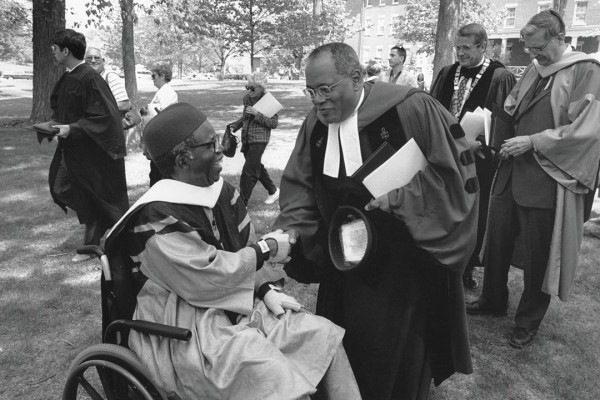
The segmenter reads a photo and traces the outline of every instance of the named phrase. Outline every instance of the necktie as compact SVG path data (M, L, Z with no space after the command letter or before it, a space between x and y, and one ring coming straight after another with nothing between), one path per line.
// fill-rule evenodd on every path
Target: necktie
M468 79L462 76L461 77L459 83L458 91L454 93L452 98L451 109L451 113L458 119L461 111L464 100Z

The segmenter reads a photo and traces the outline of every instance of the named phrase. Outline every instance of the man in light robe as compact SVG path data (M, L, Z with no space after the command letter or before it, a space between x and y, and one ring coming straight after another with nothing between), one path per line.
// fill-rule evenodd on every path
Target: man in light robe
M478 192L472 153L455 118L427 93L404 86L380 82L363 82L360 63L354 50L345 43L330 43L313 50L307 61L305 94L315 106L303 123L281 181L280 213L273 226L290 233L293 240L292 260L284 267L289 276L303 283L320 282L316 313L325 316L346 329L344 344L364 399L381 400L404 399L428 399L432 378L436 386L455 372L472 372L461 276L474 247L476 232ZM412 177L408 184L375 200L361 182L351 177L369 156L386 142L396 150L400 148L412 138L427 160L427 167ZM342 205L362 210L368 205L366 214L377 236L376 251L362 267L343 272L336 270L328 253L328 232L332 215Z
M485 55L487 44L487 33L483 25L472 23L460 28L456 36L455 46L457 62L442 69L432 85L431 94L461 122L466 112L473 112L477 107L486 108L492 112L494 103L501 107L516 82L514 75L506 69L500 62L488 59ZM481 132L481 139L469 143L476 155L475 162L480 189L478 232L476 246L463 275L463 283L466 289L474 289L478 286L478 282L473 276L473 267L481 265L479 255L483 241L486 224L490 191L494 173L497 164L489 148L485 144L484 132Z
M50 167L49 178L50 192L55 202L66 212L68 207L75 211L80 223L85 225L84 244L98 245L106 230L122 216L129 206L125 173L124 157L126 152L120 113L107 82L90 66L84 62L86 43L84 35L69 29L57 32L54 36L52 48L56 61L68 69L56 84L50 97L50 104L52 111L52 119L59 130L57 147ZM83 261L91 256L77 254L72 261Z
M515 316L515 326L509 337L509 345L520 350L532 343L550 303L551 295L557 295L564 300L568 297L577 266L578 252L583 234L583 223L589 216L594 191L596 187L600 157L600 138L598 134L600 123L600 66L598 60L583 53L573 51L565 41L565 25L560 15L553 10L546 10L535 15L521 31L521 36L533 60L505 102L504 109L512 116L516 136L505 141L499 154L503 159L499 165L491 196L487 238L484 259L484 281L482 294L477 301L467 305L469 314L506 315L508 302L508 273L517 235L521 241L520 246L524 272L524 288Z
M128 343L157 384L167 391L175 391L184 399L306 399L319 388L326 399L361 399L358 389L341 342L344 330L325 319L301 310L295 299L283 293L277 274L262 263L286 261L289 254L289 236L279 232L269 233L257 242L251 243L251 223L242 199L236 189L220 177L222 158L221 140L204 114L187 103L178 103L165 109L148 123L144 133L148 152L164 176L127 213L112 230L107 240L107 252L117 251L122 246L146 280L137 297L138 302L133 318L187 328L194 334L190 342L174 341L131 331Z

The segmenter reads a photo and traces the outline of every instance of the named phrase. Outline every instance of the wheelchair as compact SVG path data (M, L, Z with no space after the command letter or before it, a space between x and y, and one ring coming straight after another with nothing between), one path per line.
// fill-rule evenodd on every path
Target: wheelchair
M82 351L71 363L62 395L62 400L88 399L99 400L103 399L112 400L130 399L157 400L182 400L176 392L166 393L152 381L135 353L127 347L129 331L132 329L145 334L156 335L174 340L190 341L192 334L190 330L141 320L131 320L136 304L136 297L144 282L135 275L129 257L118 251L113 254L106 254L100 246L87 245L78 248L76 253L95 255L99 258L102 266L101 281L102 323L102 333L103 343L92 346Z

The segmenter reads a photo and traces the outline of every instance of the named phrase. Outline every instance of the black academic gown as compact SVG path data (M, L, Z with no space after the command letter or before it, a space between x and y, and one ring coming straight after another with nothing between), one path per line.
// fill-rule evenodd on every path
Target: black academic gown
M409 88L385 83L366 83L365 99L358 111L358 127L363 161L385 141L397 149L413 137L423 152L429 165L404 187L388 194L392 211L375 210L367 213L377 232L378 242L375 256L362 269L342 273L334 268L327 253L327 232L332 214L339 205L351 205L362 209L371 197L362 184L346 176L342 170L339 178L326 177L322 172L328 131L313 110L305 120L281 181L280 213L273 228L296 229L300 235L300 245L294 247L291 263L286 265L286 273L301 282L320 282L316 312L329 318L346 329L344 344L364 400L428 399L431 377L437 385L456 371L470 374L472 370L462 288L461 275L474 246L478 194L473 164L463 165L458 159L460 154L470 152L458 126L451 127L453 118L430 95Z
M501 107L516 83L516 77L499 62L492 60L478 82L469 95L461 111L459 122L467 111L474 111L477 107L486 108L491 111L494 103ZM469 263L468 269L481 264L479 257L485 232L491 188L494 174L498 164L487 147L482 150L486 158L476 157L476 169L480 187L479 217L477 243ZM452 98L454 91L454 79L459 63L457 62L443 68L435 79L430 92L446 109L450 110ZM481 68L476 68L477 73Z
M125 144L120 114L116 102L108 85L102 77L86 64L81 64L72 71L64 73L56 84L50 98L53 120L60 124L69 124L71 132L67 138L60 138L50 167L49 177L50 191L56 204L66 211L66 206L54 192L55 181L62 158L68 171L70 181L81 201L76 212L80 223L90 223L98 220L107 227L113 224L122 216L129 206L125 173L124 157L126 153Z

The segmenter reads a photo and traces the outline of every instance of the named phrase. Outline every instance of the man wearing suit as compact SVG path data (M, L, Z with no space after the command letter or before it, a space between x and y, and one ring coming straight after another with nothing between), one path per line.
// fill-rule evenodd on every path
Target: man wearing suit
M415 75L409 72L404 70L404 64L406 60L407 52L402 46L395 46L390 49L389 60L390 70L386 72L382 81L400 85L410 86L416 88L418 87L417 79Z
M520 33L525 47L533 59L523 76L504 103L504 110L512 116L516 136L505 141L500 150L501 161L492 191L484 260L485 273L482 293L478 300L467 305L467 312L471 314L506 315L508 299L508 272L517 234L523 251L524 288L515 316L516 325L509 338L509 344L515 348L523 348L531 344L549 306L551 295L558 295L563 301L568 297L577 264L578 253L583 233L583 223L589 216L589 203L585 203L595 189L600 157L600 139L597 134L600 123L600 65L598 61L583 53L573 51L565 41L565 25L560 15L553 10L546 10L534 15Z
M460 28L456 36L455 46L457 62L442 69L432 85L431 94L460 121L467 111L474 111L477 107L486 108L491 111L494 103L501 106L516 82L514 75L506 69L500 62L492 60L484 56L487 46L487 34L485 29L481 24L471 23ZM465 288L474 289L479 285L472 275L474 267L481 264L479 257L485 231L489 198L493 177L497 164L488 147L482 146L481 142L470 143L472 150L476 152L475 162L480 188L479 213L476 247L463 274L463 283Z

